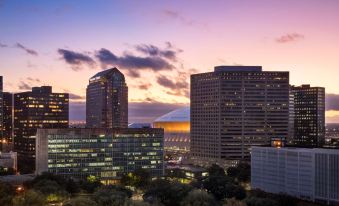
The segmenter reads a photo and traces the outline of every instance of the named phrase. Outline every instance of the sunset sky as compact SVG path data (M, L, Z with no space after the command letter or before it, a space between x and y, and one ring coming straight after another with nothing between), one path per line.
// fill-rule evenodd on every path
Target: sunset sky
M306 84L325 87L327 95L327 122L339 122L339 1L333 0L266 0L200 1L196 0L174 1L138 1L78 0L38 1L0 0L0 75L4 76L4 91L17 92L29 90L31 86L52 85L54 91L71 93L70 120L81 120L85 118L85 93L89 78L101 70L115 66L125 74L129 88L130 122L147 122L173 109L189 104L189 77L192 73L213 71L215 65L262 65L264 70L275 70L290 71L290 83L294 85Z

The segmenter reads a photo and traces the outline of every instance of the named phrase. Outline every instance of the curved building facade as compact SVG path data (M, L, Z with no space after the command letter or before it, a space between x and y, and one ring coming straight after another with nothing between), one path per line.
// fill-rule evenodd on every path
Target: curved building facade
M86 127L91 128L128 128L128 88L126 84L124 75L116 68L112 68L100 72L95 75L89 79L89 83L87 87L86 94Z
M164 145L165 151L170 152L182 152L187 153L190 149L190 107L185 107L183 108L177 109L162 116L156 119L153 123L153 128L164 128Z

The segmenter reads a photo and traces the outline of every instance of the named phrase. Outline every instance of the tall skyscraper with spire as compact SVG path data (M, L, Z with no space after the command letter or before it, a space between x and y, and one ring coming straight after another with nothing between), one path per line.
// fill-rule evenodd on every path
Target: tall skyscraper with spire
M128 127L128 88L126 84L124 75L116 68L112 68L99 72L89 79L89 85L87 86L86 97L86 128L124 128Z

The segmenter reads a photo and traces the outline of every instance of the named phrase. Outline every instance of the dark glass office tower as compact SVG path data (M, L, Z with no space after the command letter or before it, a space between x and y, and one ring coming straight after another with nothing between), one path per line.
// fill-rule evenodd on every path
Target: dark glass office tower
M44 86L40 87L33 87L32 91L19 93L14 94L14 148L17 153L18 151L18 168L21 173L30 173L34 172L35 164L35 139L37 128L68 128L69 116L69 94L65 93L52 93L52 87L48 86Z
M294 125L294 143L299 146L312 147L320 147L324 144L325 140L325 88L321 87L312 87L309 85L302 85L300 86L292 86L291 89L294 95L294 118L295 116Z
M240 160L248 160L250 157L250 150L251 146L260 145L270 145L271 139L287 139L289 129L289 72L263 71L260 66L219 66L212 72L191 75L191 151L193 158L204 163L210 164L219 161L226 166L235 164Z
M86 128L128 128L128 88L125 82L125 78L123 74L116 68L112 68L98 73L89 79L89 84L87 88L86 99Z
M3 92L3 130L2 149L5 151L9 151L12 149L13 137L13 93Z
M4 77L0 76L0 141L2 141L3 137L3 78Z

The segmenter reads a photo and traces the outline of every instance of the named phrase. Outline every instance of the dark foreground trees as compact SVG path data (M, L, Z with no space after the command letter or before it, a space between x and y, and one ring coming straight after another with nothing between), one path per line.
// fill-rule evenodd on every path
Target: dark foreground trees
M117 206L124 205L129 199L132 195L132 191L129 190L125 188L117 186L110 185L108 186L103 186L97 189L97 190L93 195L93 199L97 202L99 206Z
M144 189L150 184L151 180L151 176L149 172L147 170L140 168L131 173L124 174L122 177L121 181L122 185L134 187L140 189Z
M181 205L184 206L216 206L221 204L217 202L213 196L213 195L207 193L207 192L200 190L195 189L188 193L188 195L182 200Z
M193 188L189 185L182 184L178 182L173 182L173 183L168 180L159 179L151 182L148 188L145 192L143 196L144 201L151 203L155 203L159 202L166 206L175 206L180 205L181 202Z
M8 206L12 204L12 199L15 195L15 190L13 186L7 183L1 182L0 183L0 205L7 206L8 204Z
M13 205L14 206L42 206L46 205L46 200L44 196L40 192L32 190L31 190L24 192L14 197L12 201Z
M76 197L69 200L65 201L63 205L66 206L98 206L96 202L91 199L87 197L83 197L79 196L81 197Z
M233 197L239 200L241 200L245 198L246 197L246 193L242 186L238 185L234 180L234 179L226 175L223 169L217 165L213 165L208 169L209 173L208 177L202 180L202 184L203 188L207 190L210 193L214 195L217 200L222 200L226 198L233 198Z

